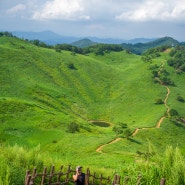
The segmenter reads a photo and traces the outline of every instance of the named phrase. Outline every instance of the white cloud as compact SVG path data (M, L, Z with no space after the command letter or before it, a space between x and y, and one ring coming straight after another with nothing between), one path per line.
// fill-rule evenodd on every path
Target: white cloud
M84 14L84 9L82 0L56 0L52 1L47 1L44 5L42 9L37 9L37 11L33 14L32 18L37 20L38 19L42 20L45 19L51 19L72 20L76 20L80 19L80 20L84 19L86 20L90 19L90 16Z
M22 11L26 9L26 6L22 4L19 4L7 10L6 13L13 15L14 14L20 13L20 11Z
M116 19L120 20L137 21L144 21L157 20L168 21L181 20L185 20L185 0L175 0L177 1L171 0L163 0L159 1L153 0L146 0L142 2L144 3L137 4L134 8L130 7L130 9L126 10L118 16L116 16Z

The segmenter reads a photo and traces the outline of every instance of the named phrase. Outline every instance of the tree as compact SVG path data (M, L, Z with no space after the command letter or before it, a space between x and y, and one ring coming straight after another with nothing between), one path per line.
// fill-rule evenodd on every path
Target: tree
M79 125L78 124L74 122L70 122L67 126L67 132L68 132L72 133L79 132Z
M32 41L34 45L39 46L40 42L37 38L36 40L34 40Z
M171 109L169 112L170 115L173 116L178 116L179 115L177 111L175 109Z
M124 130L123 133L127 140L132 134L132 131L128 128Z
M73 63L69 63L68 66L68 68L73 70L76 69L76 68Z
M160 77L161 82L165 85L174 85L174 82L171 81L171 79L165 76L161 76L163 77Z
M113 127L113 131L116 133L116 137L117 136L123 133L123 132L122 128L118 125L116 125Z
M179 95L177 98L177 100L181 102L185 102L185 101L183 97Z
M154 70L152 72L153 79L154 78L158 77L158 71Z
M161 98L157 98L159 99L156 99L155 104L164 104L164 102Z
M127 128L127 124L119 122L119 123L114 126L113 129L113 130L116 134L116 136L117 136L123 133L123 130Z

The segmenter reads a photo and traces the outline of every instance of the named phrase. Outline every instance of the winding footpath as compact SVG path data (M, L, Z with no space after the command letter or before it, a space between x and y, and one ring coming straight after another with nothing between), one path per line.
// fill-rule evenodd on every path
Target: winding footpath
M121 138L117 138L103 145L99 146L96 150L96 152L98 152L102 153L102 148L110 144L112 144L119 141L120 139L121 141Z
M167 116L163 115L165 116L162 116L154 127L150 127L136 128L132 134L131 136L135 136L140 130L145 130L157 128L160 128L161 124L166 117L170 115L169 114L170 109L168 105L167 106L167 101L169 97L170 93L170 90L168 86L164 85L160 82L162 86L163 85L166 89L167 91L166 96L164 102L165 108L166 106L166 110L165 114L167 114ZM117 142L121 140L121 138L117 138L107 143L100 146L96 149L96 152L102 153L102 148L110 144L116 143ZM164 64L163 62L162 66L162 68Z
M141 130L151 129L156 128L160 128L161 124L166 117L167 116L162 116L157 123L156 126L152 127L136 128L134 132L133 131L132 136L134 136ZM167 90L166 99L165 97L164 104L166 108L166 112L168 116L169 115L169 111L170 109L168 105L167 106L167 102L170 92L170 88L169 90L168 86L165 86Z

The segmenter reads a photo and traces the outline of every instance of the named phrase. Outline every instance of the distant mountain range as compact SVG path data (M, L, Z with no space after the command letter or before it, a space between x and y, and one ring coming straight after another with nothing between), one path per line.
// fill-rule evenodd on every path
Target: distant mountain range
M57 34L51 31L35 32L27 32L17 31L13 31L12 34L20 38L22 38L30 40L35 40L37 39L51 45L60 44L69 44L74 43L80 40L87 39L88 39L93 42L92 44L96 43L115 44L129 43L131 44L142 43L146 43L154 40L157 38L137 38L129 40L120 39L108 38L87 37L85 38L80 37L64 36ZM78 46L78 43L77 44Z
M70 43L70 44L75 46L78 47L82 48L86 47L91 46L102 43L105 44L122 44L124 43L130 45L130 44L132 45L136 43L145 43L156 40L154 39L138 38L130 40L126 40L110 39L102 39L93 37L92 36L90 40L89 38L81 39L80 40Z
M80 40L82 38L67 36L62 36L53 32L49 31L37 32L25 32L17 31L13 31L12 34L20 38L22 38L30 40L37 40L37 39L46 43L47 44L51 45L60 44L69 44L76 41Z
M184 45L185 43L181 43L174 39L170 37L164 37L162 38L156 39L149 42L143 43L140 42L140 43L133 44L129 43L123 43L121 44L122 48L136 54L141 54L145 51L151 48L154 48L160 46L170 46ZM82 48L99 44L101 43L94 42L88 39L81 39L81 40L71 43L71 45Z
M185 45L185 42L179 42L176 40L170 37L156 38L137 38L129 40L116 39L112 38L105 38L89 37L85 38L66 36L62 36L53 32L49 31L37 32L25 32L15 31L11 33L17 37L30 40L35 40L37 39L49 45L62 44L69 44L78 47L82 48L91 46L99 44L121 44L124 50L125 49L130 51L133 53L137 54L141 54L148 49L164 45L174 46L179 45Z

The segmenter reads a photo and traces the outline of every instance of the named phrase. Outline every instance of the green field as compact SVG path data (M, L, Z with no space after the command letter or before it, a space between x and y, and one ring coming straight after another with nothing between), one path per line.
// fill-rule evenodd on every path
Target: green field
M171 121L171 116L166 116L160 128L154 128L160 119L166 112L166 108L164 104L156 104L156 99L165 99L167 91L165 86L154 82L150 68L155 65L161 66L164 62L163 68L168 72L168 74L175 85L169 85L170 94L167 100L168 108L177 110L181 118L185 118L184 103L177 101L177 96L185 97L185 88L184 84L185 74L177 74L174 69L168 65L166 61L170 57L167 51L160 54L161 56L153 59L149 62L143 62L140 56L123 51L117 52L108 52L103 55L96 55L93 53L86 55L82 55L66 51L57 52L53 49L43 48L33 45L26 41L15 38L2 36L0 40L0 121L0 142L2 150L10 150L17 146L21 152L22 147L29 152L36 149L39 149L39 155L45 165L49 165L53 163L59 166L62 164L75 166L79 164L96 171L102 171L106 174L111 174L137 161L139 157L138 153L147 153L150 147L160 153L162 157L167 146L179 147L184 154L184 124L177 124ZM138 128L148 128L139 131L135 136L131 136L127 138L123 135L116 135L112 128L120 123L124 123L131 132ZM100 146L110 142L118 137L122 137L119 141L102 147L101 153L95 150ZM78 125L78 131L71 134L69 125ZM102 124L93 124L90 120L109 122L106 126ZM35 164L26 166L28 168L32 168Z

